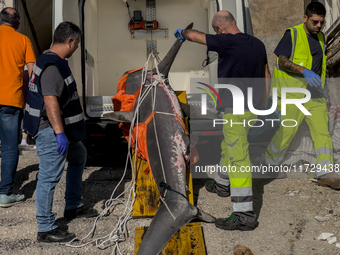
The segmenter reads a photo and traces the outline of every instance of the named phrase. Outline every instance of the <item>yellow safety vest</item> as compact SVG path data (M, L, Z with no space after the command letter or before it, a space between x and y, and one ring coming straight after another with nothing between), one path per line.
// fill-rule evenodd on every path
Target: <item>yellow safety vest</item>
M287 29L287 32L289 29L291 33L292 43L292 49L289 60L298 65L311 69L313 60L310 49L306 32L304 28L304 23ZM287 71L279 67L279 56L276 63L271 87L278 87L278 97L281 97L281 87L286 87L307 88L307 82L304 78L302 74L298 74ZM325 54L325 35L320 31L317 35L321 46L323 50L322 69L321 74L322 84L322 88L324 88L326 71L326 62L327 58ZM287 98L304 98L305 95L302 93L287 93Z

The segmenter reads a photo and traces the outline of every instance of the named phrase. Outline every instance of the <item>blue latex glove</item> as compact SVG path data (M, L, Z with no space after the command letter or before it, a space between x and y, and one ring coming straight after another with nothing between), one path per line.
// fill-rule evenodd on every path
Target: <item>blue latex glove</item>
M186 40L185 37L183 37L182 33L183 29L179 29L181 28L177 29L174 33L175 37L179 40L181 41L179 42L184 42Z
M308 69L305 69L302 73L304 77L307 81L310 86L317 88L321 86L322 80L321 82L321 77L314 72Z
M59 133L57 134L56 135L56 139L58 146L57 150L59 155L63 156L65 154L68 149L69 145L68 140L65 134L66 133Z

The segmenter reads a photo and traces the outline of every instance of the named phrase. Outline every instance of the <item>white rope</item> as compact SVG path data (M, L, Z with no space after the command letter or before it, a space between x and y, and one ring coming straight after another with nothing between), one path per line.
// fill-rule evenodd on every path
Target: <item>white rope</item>
M122 182L125 176L129 162L131 163L132 168L136 169L137 165L137 157L138 139L136 139L135 144L135 151L134 160L132 160L130 151L131 147L131 140L134 126L136 122L138 127L139 121L139 108L142 103L139 103L136 108L130 128L128 146L128 153L127 157L124 171L123 175L121 179L113 191L111 195L110 199L105 202L105 207L99 216L97 216L94 222L93 227L87 235L83 239L75 238L66 244L66 246L77 248L83 247L91 243L95 242L97 247L99 248L108 242L114 242L115 244L112 254L115 254L117 250L121 254L122 254L119 247L119 243L126 240L128 232L127 231L126 225L132 214L133 206L136 197L135 188L135 179L136 179L134 171L132 171L132 179L127 188L119 195L115 199L113 197L117 189ZM100 218L106 216L110 214L110 210L122 203L125 207L123 214L119 218L115 228L107 235L85 243L80 245L71 244L75 241L83 241L88 238L91 234L95 235L94 234L97 223ZM118 199L122 196L129 191L127 203L123 201L125 200ZM143 81L144 83L146 78L142 77L140 90L142 91ZM140 92L138 102L140 102L142 95ZM137 128L136 134L136 138L138 138L138 128ZM148 64L143 68L147 68ZM145 94L143 101L146 96ZM143 77L143 71L142 74Z
M164 204L170 214L173 218L175 221L176 219L176 218L172 213L170 209L166 203L163 197L161 196L160 195L160 199Z
M156 79L149 85L147 93L145 93L145 97L143 97L143 100L150 91L149 89L154 88L154 92L153 89L151 95L153 97L152 112L155 112L156 95L157 86L160 82L161 83L165 85L164 87L170 95L170 92L168 88L165 84L165 81L168 79L163 79L160 73L158 68L158 64L156 61L156 59L152 53L151 53L146 64L147 67L151 56L153 57L156 71L157 73L157 79ZM152 118L153 122L156 141L158 151L160 160L161 167L164 179L164 182L167 183L164 167L162 158L161 154L161 150L159 145L157 129L155 121L155 118ZM172 216L175 221L177 217L175 217L166 203L163 197L161 195L160 200L163 202L169 213ZM144 83L145 83L147 75L147 68L145 74L142 71L142 79ZM157 113L176 116L176 114L169 113L163 112L156 112ZM164 197L165 197L167 193L167 188L164 193ZM151 81L153 78L153 76L151 72ZM143 73L145 76L143 79ZM142 70L145 71L145 69Z
M147 89L145 93L143 93L142 101L138 101L138 108L149 93L151 90L151 95L153 98L152 112L155 112L155 102L156 96L152 96L156 94L156 90L159 83L165 84L165 79L163 79L160 73L158 68L158 64L156 61L156 59L152 53L149 56L144 68L142 72L142 80L144 84L145 84L147 76L148 64L151 57L153 57L155 67L157 74L157 79L153 80L153 75L151 72L151 83ZM164 179L164 182L167 183L164 167L161 155L161 152L158 139L157 130L155 122L155 118L152 118L154 127L156 142L158 150L161 166L162 171ZM164 199L161 196L161 200L174 220L176 220L176 218L172 213L170 209L167 205ZM175 114L167 113L162 112L163 114L167 114L176 116ZM165 196L166 196L167 190L165 190L164 195ZM153 92L152 88L154 88L154 94Z
M157 148L158 150L160 162L164 180L165 183L167 183L164 167L161 153L161 149L160 149L158 137L156 124L155 122L155 118L152 118L153 122L155 135ZM155 107L157 91L157 86L154 86L154 93L151 94L153 100L152 111L153 112L155 111ZM154 57L154 62L157 74L158 79L161 79L163 84L164 84L164 80L161 75L158 68L158 63L157 65L156 60ZM176 218L173 214L162 196L160 198L163 203L167 209L169 213L173 218L175 221L176 219ZM167 193L167 189L165 189L164 193L164 197L165 197Z
M173 116L177 116L177 115L172 113L160 112L156 111L157 114L169 115Z
M132 171L132 179L125 190L115 198L113 197L117 189L122 182L126 174L129 162L133 170L137 168L138 129L139 119L139 110L142 103L153 88L156 96L156 89L159 82L164 84L165 80L161 76L155 56L151 53L142 71L142 76L141 80L140 91L135 109L134 115L130 127L128 146L128 153L124 170L123 176L114 189L109 199L105 203L105 207L102 212L98 215L94 221L93 227L87 235L81 239L77 237L64 245L76 248L80 248L95 242L96 247L100 248L107 243L114 243L112 254L116 254L117 252L122 255L119 245L120 242L126 241L128 236L127 225L128 220L131 218L133 207L136 197L135 189L136 181L135 171ZM108 234L82 244L76 245L72 243L75 241L84 242L92 233L92 237L95 233L96 225L100 218L107 216L114 211L115 208L122 203L125 207L123 214L119 218L115 228ZM149 85L145 85L148 73L148 64L151 57L153 57L154 62L158 77L159 78L153 80L153 76L151 72L151 81L154 81ZM153 117L153 121L155 132L156 142L158 150L165 183L166 183L166 178L161 155L155 122ZM137 129L136 132L135 153L133 160L130 152L133 129L136 125ZM172 213L170 209L162 196L161 200L164 204L172 217L176 220L176 218ZM128 193L128 200L120 199L125 193ZM152 93L153 104L152 107L154 113L155 106L155 98ZM176 115L170 113L156 112L163 114ZM142 90L144 84L146 89ZM164 197L167 191L166 189Z
M85 237L81 239L75 238L66 244L66 246L77 248L83 247L91 243L95 242L97 247L99 248L108 242L114 242L115 244L112 254L113 254L117 251L122 255L119 247L119 243L126 240L128 236L126 225L131 216L133 208L133 204L135 200L136 196L135 191L135 174L132 170L132 179L127 188L119 195L115 199L113 196L117 189L124 179L129 161L132 162L130 151L131 143L131 133L130 131L128 147L128 153L124 173L121 179L113 191L111 195L110 199L105 202L105 207L99 216L97 216L94 222L93 227L89 233ZM119 204L123 204L125 207L123 214L119 218L115 228L107 235L85 243L80 245L71 244L75 241L83 241L95 232L96 225L99 219L110 214L110 209L111 209L119 205ZM122 195L129 191L127 203L126 201L119 199Z

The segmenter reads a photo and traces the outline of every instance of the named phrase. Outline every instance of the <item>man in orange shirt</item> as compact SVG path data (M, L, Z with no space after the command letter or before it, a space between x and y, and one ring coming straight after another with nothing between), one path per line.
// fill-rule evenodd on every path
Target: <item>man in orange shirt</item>
M24 100L22 90L24 65L26 64L30 76L32 72L35 59L36 61L31 42L26 36L16 32L20 24L20 17L18 11L13 8L9 7L3 9L0 14L0 75L1 79L0 86L0 129L1 151L1 170L0 193L0 207L8 207L25 200L24 194L12 194L18 159L19 152L18 150L19 130L21 120L22 110L24 107Z

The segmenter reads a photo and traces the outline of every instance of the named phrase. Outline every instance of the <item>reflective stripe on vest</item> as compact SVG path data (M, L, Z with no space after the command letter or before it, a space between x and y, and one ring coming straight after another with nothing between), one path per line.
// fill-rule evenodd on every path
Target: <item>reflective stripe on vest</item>
M293 35L292 39L293 43L292 44L292 49L290 59L292 62L294 58L294 54L297 40L297 29L293 27L292 30L293 28Z
M76 81L75 80L72 74L65 79L64 80L65 83L68 87L72 82Z
M31 115L36 117L40 117L40 111L41 113L40 109L37 109L31 108L29 104L27 103L26 102L25 110L27 113Z
M36 75L40 76L40 75L42 71L42 69L35 65L34 64L33 71Z
M69 117L64 119L66 125L74 124L75 123L80 121L84 119L84 114L82 113L80 114L79 114L75 116Z

